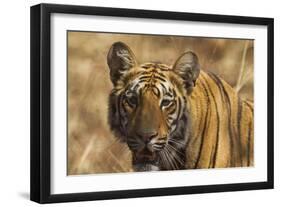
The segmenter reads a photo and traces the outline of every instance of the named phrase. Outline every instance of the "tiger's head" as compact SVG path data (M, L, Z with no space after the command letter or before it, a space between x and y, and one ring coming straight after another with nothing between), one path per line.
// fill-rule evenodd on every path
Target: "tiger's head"
M133 155L133 167L135 171L163 170L173 168L169 162L169 157L172 153L176 154L178 150L185 150L188 116L187 112L188 107L187 96L191 93L200 72L200 69L197 56L191 52L187 52L181 55L172 67L158 63L149 63L139 64L130 48L122 42L116 42L111 47L108 53L107 61L110 71L110 77L114 87L110 95L109 102L109 123L112 130L119 139L127 143Z

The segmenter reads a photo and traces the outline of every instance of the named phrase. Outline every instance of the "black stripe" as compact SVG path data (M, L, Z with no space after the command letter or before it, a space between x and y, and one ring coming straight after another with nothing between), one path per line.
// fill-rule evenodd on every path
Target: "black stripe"
M209 161L208 168L209 168L213 167L214 169L214 147L212 147L211 156L210 155L211 159Z
M156 88L157 92L157 94L153 93L159 98L160 98L160 91L157 86L153 85L155 86L152 88Z
M152 63L147 63L142 65L141 66L141 67L147 69L151 68L154 64Z
M121 114L120 109L122 106L121 102L123 101L121 101L123 94L120 94L117 98L117 106L118 104L117 111L119 119L118 122L119 120L119 129L121 126L121 130L124 134L124 130L122 126L121 118Z
M154 78L160 80L164 82L168 82L163 78L158 76L154 76Z
M244 101L245 104L249 107L253 114L253 109L252 105L249 104L248 101Z
M159 82L162 87L167 91L167 90L164 84L160 82Z
M139 75L147 75L152 73L149 71L143 71L139 73L141 74Z
M182 106L180 98L178 98L179 107L178 105L179 110L178 111L177 118L174 120L173 121L171 124L171 126L177 123L179 119L181 114L180 114Z
M159 82L161 86L165 89L165 93L167 93L167 91L168 91L166 87L163 83Z
M141 80L148 79L152 77L150 76L142 76L137 79Z
M169 93L164 93L166 94L164 95L172 98L173 96L173 95Z
M169 87L169 92L172 92L174 96L175 98L176 96L176 91L174 89L170 89Z
M175 113L177 109L177 107L174 107L173 109L168 115Z
M200 146L198 155L196 161L195 168L198 168L199 161L201 156L204 140L207 126L209 123L207 119L208 119L209 115L209 108L208 106L207 109L206 114L204 120L205 120L203 129L202 133ZM205 93L203 94L206 96L207 102L207 106L210 104L210 101L207 90L205 86L202 81L202 86L204 90Z
M242 151L241 136L241 126L242 110L242 106L240 98L238 96L238 104L237 102L238 107L237 120L238 131L238 135L237 139L238 137L239 150L238 150L240 154L240 159L241 165L242 167Z
M166 70L169 70L170 68L170 67L164 64L160 64L162 63L158 64L157 63L158 68Z
M216 110L217 122L217 134L216 141L215 150L214 157L212 157L212 160L214 160L212 164L213 169L214 168L216 164L217 151L218 149L219 139L220 123L220 118L219 116L217 103L213 92L209 85L208 80L205 79L205 77L202 78L206 81L206 84L213 99L215 106Z
M168 115L172 114L176 111L177 107L175 106L174 105L175 104L171 104L170 107L169 105L167 109L169 110L172 106L174 106L174 110L173 108L172 110L171 113L170 111Z
M179 107L177 108L179 108L178 112L177 121L179 120L182 107L181 99L179 97L178 99L179 103Z
M141 87L142 91L145 91L148 87L149 89L150 84L146 83L148 84L143 85L142 89Z
M252 120L250 120L248 129L247 144L247 166L250 166L250 152L251 144L252 138L251 140L252 132ZM253 116L253 109L252 105L251 105L246 101L242 102L245 103L247 107L251 110Z
M166 78L165 75L164 75L161 73L157 72L157 75L159 75L164 78Z
M148 82L148 79L141 79L143 80L139 80L138 83L139 85L139 83Z
M250 121L248 131L249 129L248 133L247 144L247 160L248 158L247 162L247 166L250 166L250 154L251 140L252 125L252 121Z
M219 78L214 74L213 73L209 73L210 77L216 82L219 87L221 91L221 94L223 98L224 101L226 97L226 105L228 113L228 125L230 140L230 150L231 154L230 166L234 166L235 158L235 156L233 156L233 147L234 145L233 134L231 120L232 116L231 107L231 103L230 98L223 84Z
M138 88L139 86L139 82L136 84L135 85L132 89L132 91L135 91L137 86Z

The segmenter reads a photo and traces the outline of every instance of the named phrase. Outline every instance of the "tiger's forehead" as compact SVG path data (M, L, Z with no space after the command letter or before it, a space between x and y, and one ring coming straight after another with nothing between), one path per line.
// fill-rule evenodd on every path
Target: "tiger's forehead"
M159 97L160 95L161 94L172 93L172 85L169 79L169 75L171 71L171 68L167 65L160 63L147 63L139 65L137 68L135 68L129 76L126 88L130 91L140 92L145 93L148 91L152 91L155 95Z
M160 63L144 63L139 66L137 70L137 75L134 77L136 78L135 81L142 83L148 84L153 86L154 84L159 83L159 82L164 84L168 82L169 78L168 79L169 75L168 74L170 73L171 69L168 65Z
M150 63L145 63L140 65L140 67L146 69L146 70L167 71L171 70L171 67L165 64L152 62L148 62Z

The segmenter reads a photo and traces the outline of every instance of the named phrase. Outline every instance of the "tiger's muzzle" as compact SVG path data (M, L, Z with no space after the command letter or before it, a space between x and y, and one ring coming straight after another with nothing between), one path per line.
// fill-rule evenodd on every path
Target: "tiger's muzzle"
M159 170L159 158L158 154L161 150L165 148L167 141L166 137L162 138L158 138L158 133L142 136L139 135L133 138L134 139L129 139L127 143L132 152L133 156L133 167L135 171L155 171Z
M168 130L165 120L165 116L159 105L159 101L158 97L154 94L152 90L148 90L141 95L141 99L137 107L135 108L133 113L129 114L129 118L127 132L127 143L133 155L133 166L136 171L151 170L157 170L158 168L159 159L158 152L165 148L167 142Z
M159 157L157 156L157 152L149 150L148 147L144 147L142 150L138 151L133 151L133 167L135 171L155 171L159 170L158 163L159 165Z

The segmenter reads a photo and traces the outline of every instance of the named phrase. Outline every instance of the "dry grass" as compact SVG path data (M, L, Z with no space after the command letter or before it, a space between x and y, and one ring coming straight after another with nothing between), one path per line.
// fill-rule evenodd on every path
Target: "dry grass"
M172 65L179 55L188 50L192 50L198 55L203 70L211 71L223 78L239 92L242 98L253 99L253 40L247 40L180 37L115 34L77 32L69 32L68 37L68 138L68 175L81 174L117 172L126 172L131 171L131 156L127 146L118 142L113 136L107 123L107 104L108 96L112 87L109 76L109 71L106 62L106 56L109 49L112 44L117 41L122 41L131 47L140 63L151 61L158 61Z

